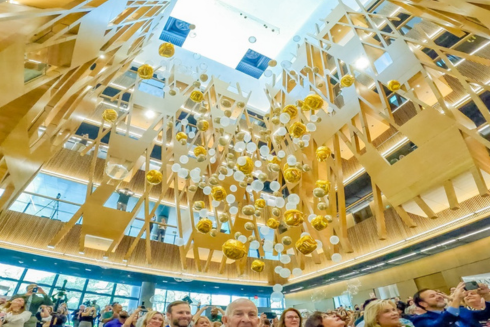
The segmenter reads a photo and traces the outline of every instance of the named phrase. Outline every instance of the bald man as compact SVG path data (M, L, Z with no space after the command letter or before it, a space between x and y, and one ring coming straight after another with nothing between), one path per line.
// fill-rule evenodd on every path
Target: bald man
M245 298L241 298L236 300L229 304L222 319L226 327L258 327L259 323L259 319L258 310L255 304L251 301Z

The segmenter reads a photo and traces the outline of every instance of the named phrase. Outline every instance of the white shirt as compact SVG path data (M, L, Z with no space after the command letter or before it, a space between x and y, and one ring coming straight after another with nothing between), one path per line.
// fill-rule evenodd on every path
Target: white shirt
M19 314L12 314L12 312L8 312L5 316L5 320L3 324L3 327L23 327L25 322L29 320L32 315L31 311L25 311Z

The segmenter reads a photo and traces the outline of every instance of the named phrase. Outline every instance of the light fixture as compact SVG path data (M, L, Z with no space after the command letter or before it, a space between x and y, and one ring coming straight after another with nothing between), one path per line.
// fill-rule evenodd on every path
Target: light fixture
M147 110L145 113L145 117L149 118L150 119L154 118L156 115L156 113L155 112L151 110Z
M104 59L105 59L105 56L104 55L100 55L99 58Z
M368 67L369 65L369 61L368 59L364 57L360 57L355 63L356 68L360 69L364 69Z
M405 259L406 258L416 255L418 253L413 252L415 253L411 253L407 255L399 257L395 259L389 260L388 263L390 263Z

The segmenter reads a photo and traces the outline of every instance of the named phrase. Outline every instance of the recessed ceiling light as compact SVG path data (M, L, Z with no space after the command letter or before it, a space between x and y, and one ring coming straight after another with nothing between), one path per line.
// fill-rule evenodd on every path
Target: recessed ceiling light
M249 42L251 43L255 43L257 41L256 37L252 36L251 35L248 39Z
M148 110L145 112L145 116L150 119L155 117L155 115L156 115L154 111L150 110Z
M359 69L363 69L369 66L369 60L364 57L361 57L355 62L355 66Z

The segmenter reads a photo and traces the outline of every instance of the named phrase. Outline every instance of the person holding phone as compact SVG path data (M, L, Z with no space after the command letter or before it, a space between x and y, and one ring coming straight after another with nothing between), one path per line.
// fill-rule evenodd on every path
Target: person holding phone
M31 284L26 287L26 294L18 294L13 296L12 299L23 298L25 302L25 310L31 312L31 317L24 325L24 327L36 327L38 321L35 315L38 311L41 305L52 306L53 303L49 296L45 293L43 289L36 284Z
M94 305L93 307L87 307L83 313L81 315L80 320L79 327L92 327L95 319L97 315L97 311Z
M465 288L466 290L464 298L465 307L461 308L460 315L460 320L459 327L486 327L490 325L490 290L487 284L478 284L475 282L465 283Z
M23 298L17 298L8 302L4 309L0 313L0 327L22 327L31 317L32 313L26 310L26 304Z

